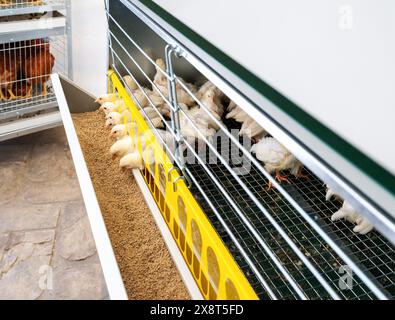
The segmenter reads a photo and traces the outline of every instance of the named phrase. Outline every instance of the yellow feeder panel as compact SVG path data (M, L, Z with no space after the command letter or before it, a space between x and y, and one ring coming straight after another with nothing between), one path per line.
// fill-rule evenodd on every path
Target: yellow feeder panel
M136 131L132 124L129 135L136 137L138 149L143 158L144 166L142 173L147 184L192 274L205 299L215 300L238 299L258 299L255 292L216 232L168 157L165 151L158 141L114 71L109 71L109 92L116 93L124 102L131 115L131 122L136 124ZM128 121L125 116L124 122Z

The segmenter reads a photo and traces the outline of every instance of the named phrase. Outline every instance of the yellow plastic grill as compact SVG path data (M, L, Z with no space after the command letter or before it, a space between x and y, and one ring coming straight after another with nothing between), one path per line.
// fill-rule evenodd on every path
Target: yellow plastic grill
M143 155L144 163L143 176L179 248L203 296L207 299L213 300L238 299L259 299L256 294L200 207L168 157L131 98L128 94L115 72L109 70L109 93L116 93L124 102L131 114L132 122L136 123L136 131L132 127L130 135L137 138L136 144L139 151ZM142 148L141 137L145 137L145 149Z

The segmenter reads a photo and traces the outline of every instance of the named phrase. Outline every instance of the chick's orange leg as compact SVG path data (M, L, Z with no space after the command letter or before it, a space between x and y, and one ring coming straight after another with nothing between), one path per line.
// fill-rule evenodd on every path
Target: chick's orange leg
M297 178L303 178L308 180L309 178L310 177L302 173L303 168L301 167L298 171L296 175Z
M282 183L280 182L287 182L285 183L291 184L291 182L288 178L287 180L287 176L281 175L280 171L278 170L276 170L276 173L275 178L278 182ZM271 190L273 187L273 185L271 181L269 181L267 190Z
M276 171L275 179L279 182L282 183L280 182L285 182L289 184L291 184L291 181L286 177L288 176L282 175L281 174L279 170Z

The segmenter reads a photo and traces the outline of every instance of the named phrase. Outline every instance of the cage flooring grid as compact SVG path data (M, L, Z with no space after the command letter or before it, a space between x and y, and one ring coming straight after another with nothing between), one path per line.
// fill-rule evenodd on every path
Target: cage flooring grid
M49 92L45 97L41 96L34 96L30 98L22 98L10 101L0 101L0 119L8 118L8 114L9 115L13 116L16 112L18 115L22 115L28 113L33 109L33 113L38 108L43 110L49 107L53 107L57 102L55 94L53 92Z
M320 180L307 170L303 172L309 177L298 179L290 178L293 184L282 184L285 189L319 224L358 264L370 278L376 279L377 283L388 296L395 298L395 248L375 230L367 235L357 235L352 230L352 225L342 221L332 222L330 217L341 205L335 201L327 202L325 198L326 188ZM267 190L267 179L253 166L248 174L240 177L301 250L343 299L374 299L375 297L359 278L353 277L352 290L339 290L339 280L343 274L339 274L339 268L345 264L335 253L287 202L276 189ZM223 165L218 161L214 164L208 164L211 170L251 222L309 299L326 299L331 297L299 259ZM200 165L191 164L187 166L237 238L269 285L279 298L284 299L297 298L295 292L246 227L231 206ZM267 294L238 250L196 187L192 186L191 191L195 196L225 244L260 297L267 298ZM230 142L228 146L222 146L222 154L229 152L238 152L237 147ZM247 170L248 164L244 163L241 170Z

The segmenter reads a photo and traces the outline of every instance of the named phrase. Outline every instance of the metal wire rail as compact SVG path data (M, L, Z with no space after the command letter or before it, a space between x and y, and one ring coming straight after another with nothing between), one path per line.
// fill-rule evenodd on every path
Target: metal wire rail
M13 117L19 117L34 112L54 107L57 105L50 78L50 74L54 72L67 75L68 66L68 62L66 53L68 49L67 39L65 35L0 44L0 120L7 119Z
M394 249L379 233L372 233L367 236L359 236L352 232L349 224L341 221L334 223L330 220L330 215L339 208L339 204L325 201L325 185L308 171L308 179L292 179L292 185L284 186L320 224L322 228L339 242L347 253L355 256L367 276L378 281L381 288L389 297L393 297L395 293L394 274L394 262L395 256ZM238 168L247 170L251 172L243 178L262 203L266 203L271 213L307 257L312 261L318 270L333 287L339 288L339 281L345 275L338 271L345 264L330 248L282 197L278 190L266 190L267 180L256 168L249 169L249 164ZM243 211L257 228L260 235L265 238L281 262L302 287L308 298L313 299L331 298L322 286L306 267L284 240L280 238L268 220L259 216L259 210L252 200L238 187L237 183L221 163L209 164L211 171L237 202ZM190 165L191 172L199 181L205 192L233 231L238 237L256 264L260 266L260 270L280 298L297 298L297 296L274 264L261 248L241 219L234 212L231 206L222 195L222 191L217 188L201 165ZM242 258L217 220L210 207L198 193L197 187L191 188L199 199L201 204L218 232L255 288L260 296L266 296L265 292L260 290L254 275ZM351 290L338 290L340 297L347 299L373 299L374 295L361 280L354 276ZM226 146L222 146L223 152L235 152L230 145L226 151Z
M394 280L391 274L394 249L381 237L377 235L377 244L386 255L372 251L370 257L365 253L363 259L358 254L369 249L350 245L344 247L344 242L351 241L344 228L330 232L328 223L316 222L322 212L305 206L306 201L316 200L315 194L323 195L322 182L310 174L312 183L299 186L298 197L295 196L295 189L289 190L288 186L280 186L230 133L226 127L219 123L221 130L231 141L231 148L243 153L252 164L252 173L244 176L238 176L227 161L217 152L215 147L200 133L208 148L218 157L219 163L216 167L207 166L206 161L196 153L193 147L183 139L174 117L175 113L183 113L193 127L198 130L186 113L178 107L173 88L177 83L188 93L194 96L181 80L172 73L171 60L173 51L169 46L166 52L167 72L169 99L165 100L172 112L171 125L165 124L170 130L176 144L184 144L200 164L190 167L177 155L168 150L179 167L189 175L203 198L207 208L212 210L213 223L219 222L221 226L217 228L224 240L231 239L235 247L228 243L229 248L242 268L247 268L247 275L254 279L263 290L258 290L263 296L265 291L272 298L296 297L301 299L326 297L341 298L379 297L383 299L394 295L393 288ZM120 49L124 51L155 90L159 90L142 68L130 54L126 48L130 45L136 46L140 52L145 52L121 27L107 11L108 16L125 35L130 43L124 44L110 31L110 47L113 60L113 66L119 76L130 74L136 81L136 77L128 69L112 45L114 41ZM349 296L338 288L339 273L333 266L335 264L341 266L348 264L355 273L358 279ZM334 258L332 268L324 268L325 263L318 260L317 251L323 259L325 251L312 246L313 254L305 250L304 239L310 244L318 244L326 249L328 255ZM267 179L271 181L277 189L275 196L263 197L256 189L265 187ZM376 258L382 261L376 274L369 269ZM278 197L280 212L273 212L270 203ZM195 101L203 110L209 111L195 96ZM369 238L358 237L358 242L367 245L364 240ZM334 213L336 207L332 205L333 211L325 211L327 219L329 212ZM121 64L123 70L117 70L116 64ZM159 139L163 141L155 128L153 129ZM149 98L152 107L161 114ZM294 189L301 181L295 181ZM385 279L385 283L377 283L381 279ZM148 59L151 64L155 64L152 59ZM251 243L255 250L251 253ZM227 185L223 186L224 181L228 181ZM357 251L350 253L350 248Z

